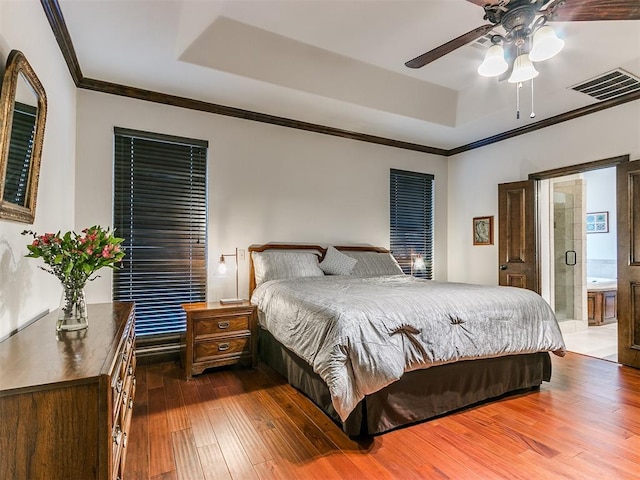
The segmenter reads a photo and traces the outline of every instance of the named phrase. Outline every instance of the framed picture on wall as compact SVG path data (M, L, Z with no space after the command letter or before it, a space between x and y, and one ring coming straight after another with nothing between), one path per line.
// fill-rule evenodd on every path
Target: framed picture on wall
M608 211L603 212L594 212L586 214L586 233L609 233Z
M493 245L493 216L488 216L484 217L473 217L473 245Z

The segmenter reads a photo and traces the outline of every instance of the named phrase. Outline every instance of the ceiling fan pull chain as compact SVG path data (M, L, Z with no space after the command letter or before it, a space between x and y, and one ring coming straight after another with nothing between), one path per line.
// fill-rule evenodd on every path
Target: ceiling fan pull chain
M531 79L531 110L530 117L531 119L535 118L536 115L534 111L534 81L535 80Z
M516 85L516 119L520 119L520 90L522 87L522 82L518 82Z

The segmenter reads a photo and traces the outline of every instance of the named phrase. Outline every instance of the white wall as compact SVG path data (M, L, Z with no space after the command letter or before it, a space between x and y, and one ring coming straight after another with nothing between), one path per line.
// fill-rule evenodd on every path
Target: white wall
M29 225L0 220L0 339L44 311L57 308L60 300L61 289L56 278L38 269L41 260L25 259L27 238L19 234L25 229L31 229L41 233L73 228L74 190L75 139L76 124L75 119L76 91L39 0L25 0L16 2L0 1L0 61L3 67L10 50L15 49L23 52L44 86L48 101L48 107L35 221L34 225ZM51 324L51 335L55 330L55 325Z
M447 243L447 160L441 157L238 119L81 90L78 94L77 126L76 205L75 227L80 229L93 224L112 225L112 202L113 126L209 140L208 168L209 268L208 300L233 295L233 280L213 276L220 253L231 253L235 247L245 249L252 244L273 241L333 244L364 243L389 247L389 168L396 168L435 174L435 278L446 281ZM102 277L87 287L88 302L109 301L111 297L111 271L101 271ZM240 292L245 298L248 293L248 263L246 259L240 266Z
M606 233L596 233L587 235L587 259L608 260L615 261L617 258L617 216L616 207L617 203L616 196L616 168L603 169L587 172L583 176L586 181L586 212L599 212L606 211L609 215L609 231Z
M499 183L526 180L531 173L627 154L631 154L631 160L640 158L640 102L636 101L491 145L454 156L449 160L448 209L448 249L449 253L448 280L486 284L498 284L498 256L497 227L495 246L472 246L471 223L474 216L494 215L497 221L498 209L497 189Z

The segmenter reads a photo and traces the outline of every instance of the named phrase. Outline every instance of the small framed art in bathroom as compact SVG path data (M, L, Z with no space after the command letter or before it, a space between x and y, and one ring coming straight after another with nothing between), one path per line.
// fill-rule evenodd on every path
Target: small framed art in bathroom
M592 212L586 214L586 233L609 233L609 212L604 211L602 212Z

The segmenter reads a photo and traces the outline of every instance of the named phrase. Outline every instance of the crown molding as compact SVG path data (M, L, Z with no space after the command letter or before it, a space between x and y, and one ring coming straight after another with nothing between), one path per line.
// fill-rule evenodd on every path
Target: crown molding
M68 30L58 0L40 0L46 16L49 22L62 54L66 62L72 78L77 88L83 78L79 62Z
M397 148L448 157L496 143L567 121L640 99L640 92L631 93L617 98L596 103L547 118L531 124L513 129L464 145L450 149L445 149L381 137L267 114L148 90L84 77L64 18L58 0L40 0L48 20L76 87L89 90L205 112L322 134L334 136Z
M433 147L340 129L302 121L211 103L178 96L88 78L83 78L78 87L84 89L147 101L220 115L228 116L258 122L317 133L345 138L381 145L443 156L447 156L447 150Z

